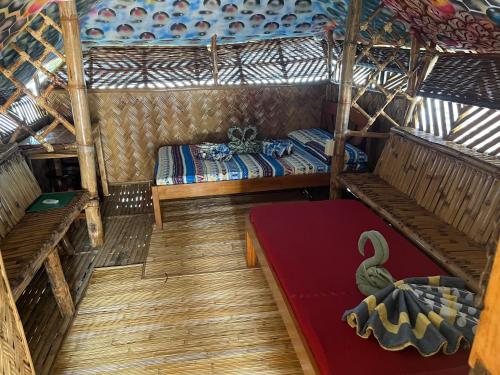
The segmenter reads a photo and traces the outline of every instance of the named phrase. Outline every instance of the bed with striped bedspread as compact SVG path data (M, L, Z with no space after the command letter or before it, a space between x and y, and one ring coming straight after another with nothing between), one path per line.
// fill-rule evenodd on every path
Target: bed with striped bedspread
M155 175L156 185L170 185L234 180L307 174L324 173L329 172L329 165L320 160L307 151L300 144L295 143L292 154L280 158L276 158L262 154L235 154L230 161L216 161L200 159L195 156L195 150L193 145L165 146L159 149L157 162L155 168ZM366 168L366 163L348 164L348 170L356 170Z

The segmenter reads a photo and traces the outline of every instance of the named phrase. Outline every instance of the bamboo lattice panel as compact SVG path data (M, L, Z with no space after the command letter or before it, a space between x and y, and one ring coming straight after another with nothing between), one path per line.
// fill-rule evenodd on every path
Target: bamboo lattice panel
M308 37L270 40L254 43L217 46L215 56L211 56L211 51L204 46L167 47L163 46L143 47L95 47L90 49L85 56L85 67L88 78L88 87L92 89L127 88L157 88L190 87L219 84L224 85L239 85L265 83L289 83L316 80L326 81L328 77L325 54L324 42ZM217 68L215 70L213 59L215 59Z
M89 92L90 107L94 125L100 127L105 165L109 183L151 180L157 151L160 145L197 143L206 141L227 142L227 130L235 121L239 124L247 122L255 125L258 129L260 138L269 137L282 137L293 130L320 126L321 108L321 100L325 92L325 85L301 85L299 86L244 86L219 89L175 90L158 92L142 91ZM57 102L57 108L66 113L71 113L67 98L58 93L51 97L51 102Z
M114 185L109 187L109 196L107 196L102 203L102 214L104 217L125 216L148 214L152 214L153 213L151 189L151 184L149 183L137 184Z
M48 67L53 59L63 64L65 60L64 54L60 52L62 37L62 29L54 19L58 18L58 12L49 9L57 9L55 5L47 10L39 13L23 25L22 31L10 40L0 67L0 112L8 122L16 125L15 130L11 129L4 137L8 136L8 143L14 143L22 135L28 134L45 147L47 151L54 151L53 147L45 138L59 126L66 128L70 133L75 134L75 129L72 123L58 112L48 105L46 99L56 87L68 88L64 77L52 71ZM27 123L23 116L16 115L16 108L24 102L34 114L35 122ZM50 122L41 132L35 132L32 128L37 121ZM35 83L36 88L34 89L28 87L31 80L37 83L41 76L47 81L43 86Z

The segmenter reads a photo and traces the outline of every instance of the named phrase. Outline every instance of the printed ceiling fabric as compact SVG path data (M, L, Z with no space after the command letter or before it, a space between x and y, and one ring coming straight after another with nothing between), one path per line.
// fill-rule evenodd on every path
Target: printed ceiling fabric
M339 37L343 36L349 0L102 0L96 4L82 20L82 40L89 44L130 44L207 45L212 35L218 35L218 43L233 43L283 37L321 35L326 30L332 30ZM425 39L447 48L464 49L483 51L500 51L500 0L382 0ZM379 0L364 0L363 9L365 17L378 6ZM380 17L387 17L383 12Z
M89 45L153 44L174 45L207 45L212 35L218 35L218 43L235 43L283 37L321 35L326 30L332 30L339 37L343 36L349 0L100 0L76 0L80 13L83 42ZM446 48L475 50L481 52L500 52L500 0L381 0L425 40L431 41ZM58 0L0 0L0 46L30 18L46 5ZM363 19L378 6L379 0L363 0ZM387 13L382 12L378 21L383 22L387 17ZM399 29L405 28L398 24Z
M348 5L346 0L181 0L145 0L141 1L127 0L105 0L98 3L82 21L82 41L100 44L126 44L146 42L158 44L177 45L188 44L193 45L208 45L212 36L217 35L219 43L235 43L281 37L318 35L328 29L343 32L343 21L346 17ZM375 8L379 0L370 0Z
M414 31L421 35L423 39L434 42L438 45L449 49L472 50L479 52L500 52L500 0L383 0L391 9L410 25Z

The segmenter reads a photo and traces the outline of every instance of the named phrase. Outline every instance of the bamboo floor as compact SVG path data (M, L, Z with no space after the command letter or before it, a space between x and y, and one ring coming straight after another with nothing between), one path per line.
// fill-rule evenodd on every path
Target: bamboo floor
M110 245L108 251L98 254L93 265L116 265L112 267L95 268L85 295L78 305L78 311L49 374L302 374L301 369L283 323L263 275L260 269L247 269L245 265L244 222L249 208L257 204L303 199L303 195L298 191L220 197L162 202L165 230L152 232L150 240L139 241L140 233L130 236L130 231L139 217L150 218L148 203L142 203L142 211L135 207L124 208L105 201L103 208L107 214L106 220L116 221L116 244L145 243L149 251L143 263L131 264L133 251L122 256L121 262L113 262L112 248L117 245ZM129 229L118 230L120 223L130 223ZM115 237L108 234L104 248Z
M149 184L139 184L110 187L110 197L105 199L102 205L103 219L105 231L105 243L101 248L93 249L90 245L85 221L76 221L68 233L70 239L75 248L75 256L61 256L64 272L74 301L77 306L84 296L94 268L99 267L122 266L133 264L141 265L145 262L151 236L153 219L151 205L151 200L146 192L149 188ZM49 375L56 356L73 319L63 319L59 312L43 266L17 302L18 311L22 320L36 371L38 375Z

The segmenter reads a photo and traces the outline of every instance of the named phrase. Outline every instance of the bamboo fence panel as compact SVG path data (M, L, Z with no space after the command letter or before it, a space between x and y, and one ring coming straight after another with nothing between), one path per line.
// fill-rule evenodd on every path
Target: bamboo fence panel
M17 146L11 145L0 145L0 239L4 238L7 234L23 217L26 209L41 193L40 187L28 166L25 160L17 150Z

